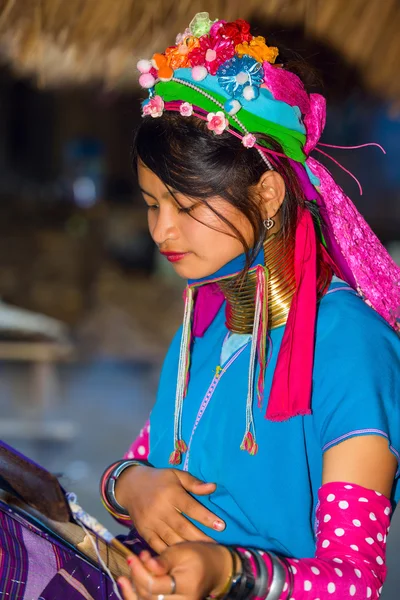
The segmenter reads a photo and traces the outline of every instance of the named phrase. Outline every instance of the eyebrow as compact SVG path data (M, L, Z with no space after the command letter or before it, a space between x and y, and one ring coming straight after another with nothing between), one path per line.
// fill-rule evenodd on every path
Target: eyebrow
M144 189L140 186L139 187L139 188L142 193L143 194L148 196L154 199L155 200L157 200L157 198L152 194ZM170 191L167 191L163 193L161 197L162 199L166 199L173 195L174 194Z

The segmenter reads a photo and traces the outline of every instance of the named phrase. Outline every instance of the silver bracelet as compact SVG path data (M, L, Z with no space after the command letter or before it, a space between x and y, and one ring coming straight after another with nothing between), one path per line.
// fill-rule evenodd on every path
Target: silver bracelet
M268 594L265 600L279 600L283 591L284 586L286 582L286 572L284 567L282 563L278 557L272 553L269 553L270 558L272 563L273 569L272 577Z
M258 597L265 597L266 593L268 590L268 586L269 580L268 573L266 565L264 561L257 550L258 549L248 548L253 558L257 564L257 568L258 574L255 580L255 584L253 592L253 596Z
M125 508L120 505L116 499L115 492L116 484L119 477L126 469L132 466L151 466L147 461L143 461L132 459L128 459L120 462L111 472L106 483L105 491L107 500L114 510L120 514L125 516L129 516L129 512Z

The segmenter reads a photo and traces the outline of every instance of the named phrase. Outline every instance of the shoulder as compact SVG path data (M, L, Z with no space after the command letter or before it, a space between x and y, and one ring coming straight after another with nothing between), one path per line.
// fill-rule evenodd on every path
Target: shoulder
M339 351L342 359L348 354L363 356L372 355L376 357L379 352L390 353L400 361L400 339L394 330L378 313L365 303L359 295L343 286L331 286L330 290L320 301L317 315L316 332L316 352L326 352L333 355Z

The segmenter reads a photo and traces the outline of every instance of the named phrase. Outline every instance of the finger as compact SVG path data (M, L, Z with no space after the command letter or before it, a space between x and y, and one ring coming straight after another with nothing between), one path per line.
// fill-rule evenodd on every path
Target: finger
M203 506L199 501L186 494L182 501L178 504L178 508L187 516L212 529L219 531L223 531L226 527L225 522Z
M151 574L155 576L159 576L164 575L168 573L168 569L164 563L157 558L150 556L143 559L141 554L140 557L145 567Z
M117 581L122 591L123 596L124 600L137 600L137 596L134 591L132 585L126 577L120 577Z
M180 536L184 541L199 541L208 542L213 540L208 536L188 519L185 515L178 514L171 516L169 523L171 527L174 531L176 535Z
M131 570L133 583L136 591L139 598L150 598L153 592L153 588L154 578L148 571L140 559L140 558L135 555L131 555L127 561L129 566Z
M210 494L214 492L216 488L216 484L209 482L204 482L184 471L174 470L174 471L180 482L183 488L188 491L197 495L203 495Z
M154 530L144 529L141 533L142 536L148 544L157 554L161 554L168 546Z
M159 534L161 538L167 546L171 546L186 541L186 538L182 537L175 529L173 525L176 516L179 516L174 514L171 519L167 522L162 522L159 527ZM187 520L182 515L181 519ZM161 554L161 552L158 553Z

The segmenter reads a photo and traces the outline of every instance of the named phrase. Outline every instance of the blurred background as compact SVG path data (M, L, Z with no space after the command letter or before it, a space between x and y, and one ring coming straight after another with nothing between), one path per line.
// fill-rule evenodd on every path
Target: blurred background
M314 68L313 91L322 92L328 99L327 125L322 142L338 145L356 145L375 140L385 147L387 155L372 147L354 151L330 150L331 155L359 178L365 191L360 197L356 183L332 162L326 163L394 257L400 264L400 79L397 72L400 59L400 6L398 0L282 0L212 1L68 0L0 0L0 437L60 476L65 487L76 492L82 505L115 531L119 531L100 504L97 485L104 467L123 454L147 418L154 400L162 358L180 321L182 283L155 252L147 231L145 207L134 181L130 155L133 133L140 116L135 62L173 44L177 33L184 30L196 12L209 10L211 18L250 20L254 33L266 36L271 45L289 48ZM400 572L395 567L400 553L400 517L395 518L389 542L389 577L382 598L398 599Z

